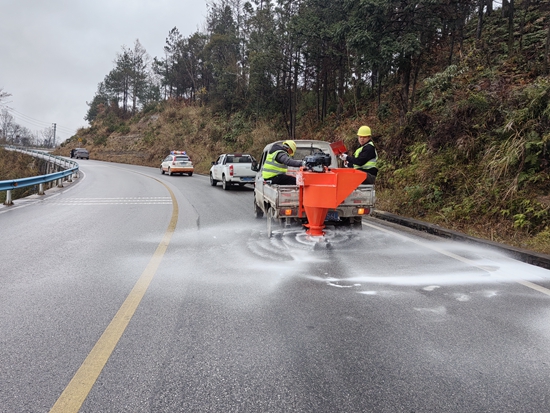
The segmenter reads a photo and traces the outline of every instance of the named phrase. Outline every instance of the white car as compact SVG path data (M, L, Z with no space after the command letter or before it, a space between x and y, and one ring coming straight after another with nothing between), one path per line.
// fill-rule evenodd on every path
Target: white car
M252 163L254 159L251 154L233 153L220 155L216 161L213 161L210 171L210 184L215 187L220 181L224 190L230 189L231 185L236 184L242 187L246 184L254 184L254 179L257 173L251 169Z
M160 170L162 174L168 173L170 176L176 173L182 175L185 173L192 177L194 170L193 163L185 151L173 151L161 162Z

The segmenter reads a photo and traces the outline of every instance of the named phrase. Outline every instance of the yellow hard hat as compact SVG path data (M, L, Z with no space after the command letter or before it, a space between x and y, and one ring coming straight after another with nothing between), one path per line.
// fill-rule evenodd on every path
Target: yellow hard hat
M358 131L357 134L359 136L371 136L371 131L370 127L366 126L361 126Z
M292 140L287 140L283 142L283 146L287 148L290 148L291 152L291 156L292 155L296 153L296 147L297 149L296 143Z

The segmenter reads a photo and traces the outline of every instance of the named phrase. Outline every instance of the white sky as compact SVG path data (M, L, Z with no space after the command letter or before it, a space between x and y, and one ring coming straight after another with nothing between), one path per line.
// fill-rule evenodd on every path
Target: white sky
M203 31L206 22L207 0L49 0L0 0L0 89L12 95L3 102L10 108L16 123L35 131L40 131L56 122L56 140L59 144L74 134L79 127L87 127L88 123L84 119L89 106L85 103L93 99L98 85L114 66L114 61L123 46L132 48L137 38L152 58L164 56L163 48L169 31L175 26L183 36L187 37L198 30Z

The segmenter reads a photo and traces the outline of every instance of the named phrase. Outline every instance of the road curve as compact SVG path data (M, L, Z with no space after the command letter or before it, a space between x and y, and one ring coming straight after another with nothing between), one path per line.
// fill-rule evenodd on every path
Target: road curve
M372 218L365 220L362 231L328 230L329 246L310 241L299 228L281 231L268 240L264 221L252 217L252 189L211 187L206 176L161 176L159 169L81 160L81 178L42 197L31 197L0 209L0 331L0 412L499 412L550 412L547 384L550 347L547 319L550 309L550 271L523 263L493 249L438 238Z

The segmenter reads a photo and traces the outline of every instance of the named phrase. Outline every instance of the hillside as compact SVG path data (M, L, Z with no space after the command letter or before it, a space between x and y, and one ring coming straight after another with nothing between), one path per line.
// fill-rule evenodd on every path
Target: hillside
M397 82L387 84L382 97L373 93L359 99L347 99L340 112L334 111L320 122L313 110L301 112L296 123L297 139L344 140L350 150L356 143L355 131L362 123L371 126L380 156L381 170L377 183L377 207L382 210L419 219L472 235L544 253L550 254L550 197L549 193L550 133L550 85L545 48L549 13L543 8L525 8L516 18L513 50L508 52L509 38L503 14L494 13L485 20L483 41L476 41L475 22L471 21L460 52L449 65L450 48L441 47L438 54L429 57L429 68L421 72L405 117L400 104L401 85ZM279 118L253 116L247 111L225 112L213 107L183 100L171 99L152 105L132 116L119 116L106 110L99 113L89 128L82 129L58 149L57 154L67 155L72 147L86 146L94 159L158 167L162 158L172 149L186 150L195 162L197 173L207 173L211 161L224 151L246 151L258 156L265 144L288 136Z

